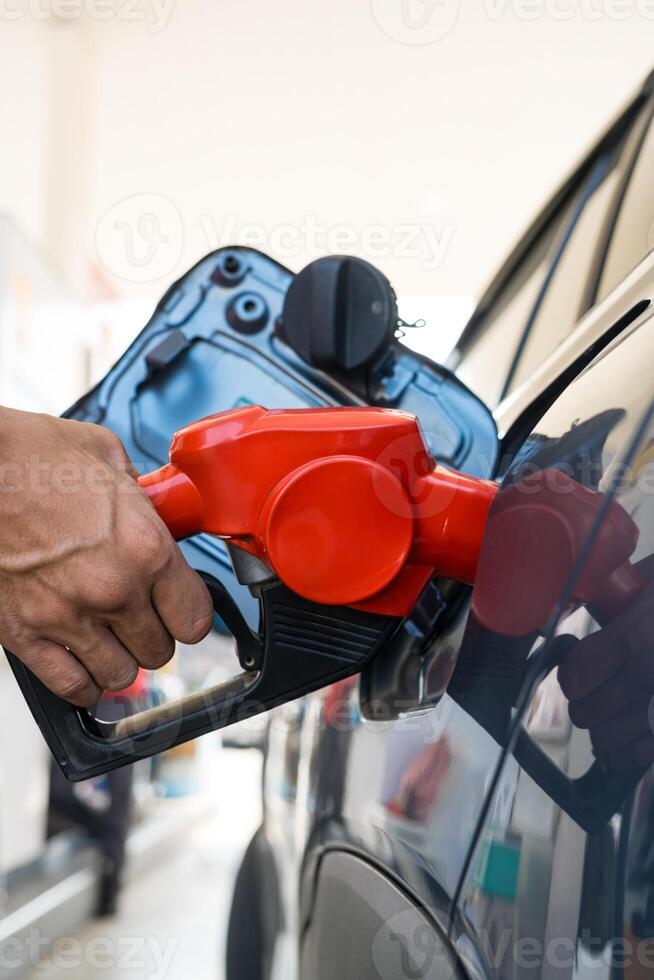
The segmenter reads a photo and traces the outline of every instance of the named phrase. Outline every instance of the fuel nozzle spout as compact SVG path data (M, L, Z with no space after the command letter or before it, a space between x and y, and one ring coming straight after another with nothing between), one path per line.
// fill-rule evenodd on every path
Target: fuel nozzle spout
M414 560L435 570L442 576L467 584L473 584L476 579L483 539L490 510L499 489L497 482L472 477L438 464L430 473L415 482L412 493L415 528L415 536L412 554Z

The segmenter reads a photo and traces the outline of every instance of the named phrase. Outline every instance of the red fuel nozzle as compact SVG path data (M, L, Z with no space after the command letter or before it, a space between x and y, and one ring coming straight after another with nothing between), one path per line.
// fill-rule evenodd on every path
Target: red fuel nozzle
M182 538L202 531L223 537L266 562L290 589L310 600L325 604L341 604L390 615L407 615L427 582L436 573L467 583L474 581L485 524L498 485L436 465L425 445L416 418L404 412L374 408L338 408L269 411L253 406L220 413L187 426L172 438L169 464L138 481L175 537Z
M437 465L426 448L417 420L405 412L366 407L268 411L255 405L207 417L177 432L170 445L170 463L139 481L176 539L203 532L221 536L265 562L288 588L306 599L328 605L346 605L391 616L409 615L427 582L436 575L475 585L473 611L484 626L497 632L520 636L541 627L555 607L595 519L604 495L587 490L558 470L544 470L498 495L499 485ZM588 603L600 617L609 618L632 600L644 583L628 561L639 534L629 515L613 502L573 591L571 601Z

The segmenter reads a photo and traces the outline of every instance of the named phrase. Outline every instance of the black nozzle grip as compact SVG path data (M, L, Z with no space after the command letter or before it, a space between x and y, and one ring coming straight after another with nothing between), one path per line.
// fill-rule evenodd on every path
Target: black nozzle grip
M582 776L573 779L564 773L523 729L517 739L514 749L514 756L519 765L527 772L561 809L565 812L584 830L590 834L597 832L621 807L634 790L643 775L643 771L633 771L617 773L609 772L599 760L595 760L591 766Z
M174 701L111 722L99 720L87 709L78 708L56 696L11 652L5 653L25 699L56 761L69 781L80 781L159 753L208 732L220 729L360 671L395 631L400 620L359 611L346 607L320 606L295 595L278 582L260 589L260 634L252 631L224 586L212 576L200 573L208 588L216 610L233 635L243 672L223 683Z

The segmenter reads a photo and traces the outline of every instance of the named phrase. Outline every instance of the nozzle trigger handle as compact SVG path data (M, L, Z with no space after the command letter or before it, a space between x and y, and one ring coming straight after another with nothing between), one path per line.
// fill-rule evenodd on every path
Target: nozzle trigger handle
M562 809L588 833L595 833L618 811L637 786L646 770L639 769L617 772L609 772L600 759L596 759L582 776L572 778L562 772L546 753L523 729L518 736L514 749L515 759ZM621 590L612 581L605 591L605 595L611 597L611 603L598 600L592 609L598 623L604 626L636 597L644 585L633 566L629 566L624 579L632 587ZM565 633L554 638L550 654L544 665L544 673L549 673L559 665L564 657L575 655L574 648L579 640Z
M571 778L562 772L542 749L523 730L518 737L514 751L517 762L530 773L559 805L564 810L589 833L594 833L616 813L644 775L644 770L609 772L600 759L596 759L582 776ZM596 591L591 608L593 616L601 626L605 626L616 616L628 608L640 593L646 584L633 565L626 561L605 582L601 591ZM579 642L576 637L563 634L555 638L550 653L544 666L546 674L558 666L564 657L575 655L574 648Z
M260 589L260 632L252 632L226 588L213 576L200 572L211 594L215 609L233 635L242 672L226 681L177 700L130 714L127 702L125 716L117 721L102 721L92 711L76 707L52 693L16 656L6 650L8 661L30 709L63 774L71 781L81 781L154 755L206 733L227 726L359 672L394 632L400 620L345 607L317 605L298 596L276 581Z

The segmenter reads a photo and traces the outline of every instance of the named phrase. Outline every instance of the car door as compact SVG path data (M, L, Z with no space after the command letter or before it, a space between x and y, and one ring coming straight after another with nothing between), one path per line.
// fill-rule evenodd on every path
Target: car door
M582 775L594 762L587 733L569 724L566 704L552 671L534 693L530 675L549 617L531 622L529 631L490 627L475 614L481 595L475 586L470 617L455 618L413 666L420 696L398 713L373 716L361 696L365 686L351 681L310 698L300 738L299 777L294 839L304 859L300 933L306 977L322 962L325 977L351 960L351 949L328 942L328 935L354 928L371 978L383 961L385 977L440 976L450 970L453 944L470 971L491 975L531 971L528 942L576 944L580 911L572 896L606 891L597 870L617 863L616 815L633 790L595 768L590 783L572 785L569 778ZM650 366L654 352L654 320L650 303L654 280L654 262L650 257L598 307L576 333L572 352L563 344L547 367L547 386L540 378L502 413L510 464L504 480L508 492L526 476L552 470L573 483L573 492L600 504L615 472L627 467L618 502L638 530L634 560L645 558L654 547L654 511L648 497L654 427L647 418L654 390ZM491 600L512 616L532 607L542 612L543 564L554 533L548 526L522 549L510 526L481 551L496 560L496 581L501 581L504 549L520 559L518 571ZM554 632L583 636L595 628L591 614L569 589L573 568L549 581L550 605L563 607ZM605 920L618 912L595 904L583 909L592 930L604 926L600 938L618 933ZM391 678L389 689L409 690L406 663ZM507 745L507 731L522 722L526 730L515 747ZM566 511L568 491L554 496L552 509ZM343 875L361 902L355 905L342 888ZM521 957L525 944L527 967L513 965L515 945ZM601 532L590 523L580 542ZM383 908L393 909L394 925L383 918ZM635 448L629 443L647 420ZM399 881L404 891L402 899L393 892ZM375 901L374 915L362 914Z
M423 657L393 663L386 674L386 686L351 681L312 696L304 709L299 741L296 806L284 832L298 861L279 870L288 885L287 927L303 952L304 975L315 977L318 962L326 977L352 962L353 950L333 942L333 935L352 929L358 934L358 951L375 948L390 976L403 976L399 949L418 976L439 968L437 951L471 853L471 843L502 754L498 736L504 730L525 655L523 641L490 638L490 652L479 655L479 634L462 651L452 694L442 691L461 646L461 618L447 628ZM648 303L639 294L642 283L630 283L599 305L578 331L573 328L594 301L603 252L648 124L648 92L644 90L610 130L540 218L481 304L460 346L462 376L493 405L507 392L521 393L500 417L511 440L506 449L516 451L543 408L543 395L558 391L612 338L640 321ZM364 915L374 897L379 906L398 907L393 881L408 889L415 928L405 916L398 943L380 947L378 914ZM322 883L327 853L339 851L340 872L326 874L325 882L349 876L362 901L356 907L344 892ZM529 371L552 359L546 378L530 386ZM384 697L377 698L378 716L370 713L370 688L394 699L391 710ZM267 810L266 826L279 851L280 829ZM358 975L378 975L368 956L365 967L357 960ZM561 359L557 349L574 335L574 343ZM602 425L615 419L609 411ZM306 887L297 889L300 875Z
M394 719L362 720L354 681L313 698L302 738L297 839L307 845L306 878L316 882L302 934L306 977L322 962L325 975L352 960L352 949L328 942L328 936L352 928L358 937L357 952L363 957L360 975L392 977L442 976L452 970L452 945L470 973L502 977L572 974L581 952L602 968L616 942L648 940L649 887L639 870L654 827L649 826L649 775L612 774L595 767L589 733L569 722L566 702L553 670L535 687L534 665L547 658L553 645L598 632L596 622L574 589L585 569L548 564L559 508L563 514L578 495L592 508L592 520L581 528L580 555L598 537L602 554L614 546L603 538L604 523L617 523L630 562L642 562L654 551L654 379L644 367L654 356L654 317L649 310L586 368L539 422L505 480L499 499L513 491L535 509L526 529L507 524L485 541L480 568L489 556L501 591L485 601L478 582L447 694L438 696L448 644L456 645L455 631L436 644L424 663L422 712ZM541 473L552 474L554 524L536 528L542 502L529 482ZM633 881L627 894L624 833L629 812L637 813L640 824L631 860ZM642 641L622 638L635 662L645 655L654 615ZM646 740L638 752L654 751L647 743L648 707L637 708L645 723L625 745ZM615 492L617 510L602 518L602 505ZM623 614L624 637L630 636L630 611ZM510 745L508 733L523 731L516 746ZM590 781L571 783L591 769ZM642 621L643 603L633 607ZM541 605L546 585L550 601ZM642 769L647 756L635 760Z
M507 476L502 493L519 491L545 471L560 474L563 488L553 507L563 513L580 486L597 509L584 529L575 563L557 570L558 585L550 616L531 635L521 638L522 654L516 655L515 640L504 635L529 607L543 608L541 600L555 529L532 518L530 534L524 535L510 517L484 545L496 549L492 564L502 581L489 607L482 575L473 592L473 610L502 628L479 628L467 665L465 642L450 692L493 734L493 702L501 688L496 677L506 662L524 666L521 690L514 692L497 764L488 778L488 793L471 832L471 845L453 900L451 934L470 973L496 977L641 977L654 967L654 786L651 763L654 759L654 563L654 317L650 309L609 345L558 398L538 424ZM596 562L607 580L613 573L604 563L619 535L627 536L621 547L642 581L628 601L602 613L585 587ZM501 567L515 559L516 533L525 549L512 572ZM604 580L594 582L590 592L604 589ZM561 661L560 671L543 669ZM577 656L577 674L569 664Z

